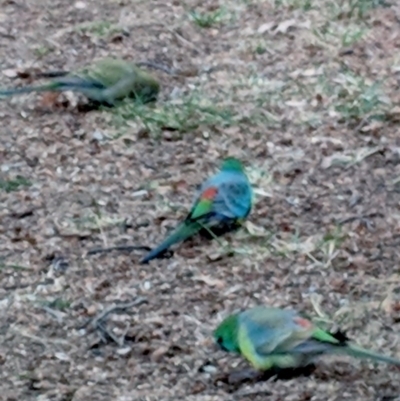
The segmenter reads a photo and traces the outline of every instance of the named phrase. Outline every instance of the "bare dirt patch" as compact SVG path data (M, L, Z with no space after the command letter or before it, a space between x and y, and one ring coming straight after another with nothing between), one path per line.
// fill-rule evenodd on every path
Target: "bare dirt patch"
M400 358L399 331L400 160L398 75L400 70L400 9L396 1L360 0L203 1L16 1L2 0L0 10L1 87L15 84L9 70L34 68L42 70L78 68L95 58L112 55L164 64L181 72L176 78L155 70L164 87L159 101L155 106L125 105L117 109L81 114L75 111L49 110L35 93L0 102L0 337L1 397L5 400L138 400L175 399L224 400L400 400L400 372L392 367L338 358L325 358L313 375L292 380L228 386L220 377L245 363L214 349L210 333L223 316L235 309L262 303L293 307L315 317L316 309L340 325L361 344ZM124 244L154 246L186 212L197 184L214 171L220 159L228 154L243 158L256 191L256 203L247 228L223 238L222 243L197 241L180 246L172 258L139 265L140 251L87 255L88 249ZM93 323L97 315L122 302L126 306ZM138 298L147 302L131 305Z

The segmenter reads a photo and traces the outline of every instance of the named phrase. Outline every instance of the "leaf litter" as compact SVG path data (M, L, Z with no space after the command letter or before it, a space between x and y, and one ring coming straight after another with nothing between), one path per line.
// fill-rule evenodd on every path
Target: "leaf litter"
M1 12L0 45L7 56L0 63L0 86L11 86L37 71L74 69L97 57L112 55L167 66L170 71L192 71L188 74L171 75L157 69L152 72L162 81L163 91L153 110L125 105L120 111L103 110L82 114L69 107L54 108L54 100L32 94L1 102L0 187L0 354L2 393L5 399L82 400L172 400L180 397L190 400L281 400L343 400L396 399L400 392L398 372L389 367L351 360L325 358L310 377L234 385L218 378L245 364L237 358L215 350L210 335L221 318L233 310L261 303L295 308L319 319L321 324L341 326L362 345L399 357L399 188L398 92L398 6L396 2L272 1L220 2L102 1L5 3ZM144 265L137 264L144 250L157 244L188 210L196 187L217 168L218 160L230 153L243 159L255 188L255 207L245 228L218 241L195 240L178 246L172 256ZM108 27L119 27L118 41ZM92 322L91 331L81 327ZM143 298L148 302L132 305Z

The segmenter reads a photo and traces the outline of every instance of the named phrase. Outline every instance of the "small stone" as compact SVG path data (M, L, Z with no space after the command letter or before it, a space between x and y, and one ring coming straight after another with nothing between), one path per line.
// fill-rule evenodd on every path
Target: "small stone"
M213 374L215 374L218 370L215 366L211 365L206 365L202 367L202 371L206 373Z
M98 141L102 141L104 138L104 136L100 131L96 130L93 134L93 139L97 140Z
M81 1L77 1L74 6L75 8L79 9L83 9L87 7L87 4L86 3Z
M122 356L126 356L127 355L131 352L132 348L128 346L122 348L119 348L117 351L118 354Z
M168 352L169 348L168 346L162 346L157 349L151 354L151 359L155 362L159 362L166 353Z
M9 78L16 78L18 75L18 71L14 69L6 69L2 71L2 74Z
M97 307L94 305L92 305L88 307L87 309L87 313L90 317L91 316L95 315L97 311Z
M62 352L56 352L54 355L56 358L62 361L69 361L70 359L70 357L66 354Z

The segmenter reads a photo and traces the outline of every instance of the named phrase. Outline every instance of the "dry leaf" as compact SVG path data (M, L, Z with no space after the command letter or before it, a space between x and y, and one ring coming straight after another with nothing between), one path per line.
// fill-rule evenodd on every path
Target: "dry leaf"
M326 157L322 160L321 164L321 168L326 169L336 165L346 165L354 160L354 158L350 156L333 154L335 155Z
M169 346L162 346L158 348L151 354L151 358L154 362L158 362L167 354L169 350Z
M97 312L97 306L93 304L91 305L87 308L86 312L88 316L94 316Z
M361 129L361 132L365 132L376 131L384 127L384 123L379 121L374 121L369 124Z
M261 34L262 34L272 29L277 24L274 22L269 22L261 25L257 30L258 33Z
M87 4L86 3L81 1L77 1L74 5L75 8L79 9L83 9L87 7Z
M294 19L290 19L280 23L274 31L274 33L285 33L292 27L296 25L296 20Z
M305 100L288 100L290 101L286 101L285 104L290 107L303 108L307 103L307 101Z
M266 231L263 227L257 226L249 221L244 222L244 226L251 235L257 237L266 237L270 236L270 233Z
M388 293L384 300L381 303L381 309L387 313L387 314L391 314L393 310L394 301L393 300L393 287L391 286L388 291Z
M2 74L9 78L15 78L19 76L18 70L14 69L4 69L6 70L2 70Z
M203 282L209 286L212 287L216 287L219 289L221 289L225 287L225 282L221 280L213 278L213 277L206 275L199 275L201 276L197 276L195 279Z
M303 71L301 75L305 77L310 77L322 75L323 71L324 70L320 67L321 68L311 68Z

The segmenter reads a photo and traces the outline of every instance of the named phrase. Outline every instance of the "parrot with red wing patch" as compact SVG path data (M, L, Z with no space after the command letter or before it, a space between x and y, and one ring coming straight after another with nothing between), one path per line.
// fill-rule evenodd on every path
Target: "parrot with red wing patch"
M317 357L328 354L341 354L400 366L400 360L392 357L383 355L363 348L350 341L345 334L341 332L331 333L318 327L295 311L265 306L259 306L228 316L219 325L214 332L215 341L224 351L240 354L246 358L258 371L267 371L274 368L295 368L307 366Z
M202 186L189 213L183 222L157 247L149 252L141 261L141 263L147 263L151 260L158 257L174 244L183 241L205 229L207 231L219 230L223 227L231 228L240 225L250 213L252 204L252 191L250 183L245 173L242 163L237 158L229 157L222 162L219 172L207 180Z

